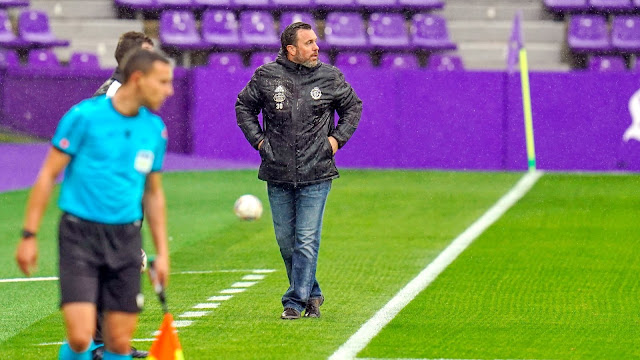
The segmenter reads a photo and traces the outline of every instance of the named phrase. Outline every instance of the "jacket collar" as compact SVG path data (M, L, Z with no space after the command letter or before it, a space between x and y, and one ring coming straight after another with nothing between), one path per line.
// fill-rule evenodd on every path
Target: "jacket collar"
M317 65L311 68L305 66L300 64L295 63L289 60L282 50L280 50L277 57L276 62L282 65L286 68L291 71L297 72L305 74L310 73L314 71L320 67L321 62L318 59Z
M112 75L111 74L111 78L121 83L123 83L124 79L124 76L119 67L116 67L116 68Z

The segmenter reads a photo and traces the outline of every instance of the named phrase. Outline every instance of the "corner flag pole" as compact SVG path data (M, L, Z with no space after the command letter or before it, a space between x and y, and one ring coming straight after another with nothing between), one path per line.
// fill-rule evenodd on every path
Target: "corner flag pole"
M522 97L525 128L528 167L529 171L536 171L536 166L535 147L534 143L533 124L528 64L527 53L524 45L524 41L522 25L522 21L523 15L521 10L515 14L511 35L509 41L507 60L507 70L511 75L515 70L515 64L518 63L520 68Z
M533 123L529 77L528 60L526 50L523 46L519 52L519 57L523 105L523 109L525 126L526 141L528 165L529 171L536 171L535 143L534 142Z

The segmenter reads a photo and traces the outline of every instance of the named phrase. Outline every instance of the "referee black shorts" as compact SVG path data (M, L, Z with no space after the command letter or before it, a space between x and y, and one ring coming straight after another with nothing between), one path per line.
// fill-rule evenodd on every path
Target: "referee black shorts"
M140 289L140 252L141 246L140 221L128 224L112 225L97 223L85 220L65 212L61 218L59 226L59 272L61 295L61 305L73 302L92 302L102 311L119 311L131 313L137 313L141 310L143 299Z

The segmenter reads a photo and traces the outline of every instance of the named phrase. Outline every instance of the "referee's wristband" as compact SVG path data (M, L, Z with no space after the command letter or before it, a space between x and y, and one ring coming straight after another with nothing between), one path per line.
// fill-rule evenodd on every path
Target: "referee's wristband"
M24 239L35 238L37 234L26 229L22 229L21 234L22 238Z

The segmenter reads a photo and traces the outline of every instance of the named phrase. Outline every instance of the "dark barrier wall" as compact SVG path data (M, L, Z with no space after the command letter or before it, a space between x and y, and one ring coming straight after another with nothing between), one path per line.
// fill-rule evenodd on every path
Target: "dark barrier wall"
M516 170L527 168L519 74L510 75L502 72L460 72L442 73L421 71L351 70L345 72L346 78L364 101L363 117L354 137L337 155L338 165L351 167ZM640 87L640 79L633 73L606 74L602 73L574 72L570 73L532 73L531 77L533 112L538 168L553 170L625 170L640 171L640 142L636 140L623 141L623 135L632 123L628 108L630 96ZM245 70L232 73L204 68L189 71L176 69L175 94L160 111L169 129L171 151L259 164L258 153L249 146L236 124L234 106L237 94L251 78L252 72ZM78 73L65 69L42 71L15 69L0 73L1 125L45 137L51 136L59 119L69 107L91 94L110 75L109 71Z
M0 92L2 107L2 116L1 125L41 137L48 138L52 136L59 120L73 105L92 95L102 83L110 77L112 70L98 70L82 71L65 68L55 69L24 69L18 68L5 70L1 74L2 88ZM170 98L159 113L164 119L170 134L169 150L176 152L191 152L190 142L191 140L190 119L191 87L190 80L191 74L183 69L176 69L174 84L176 95Z

